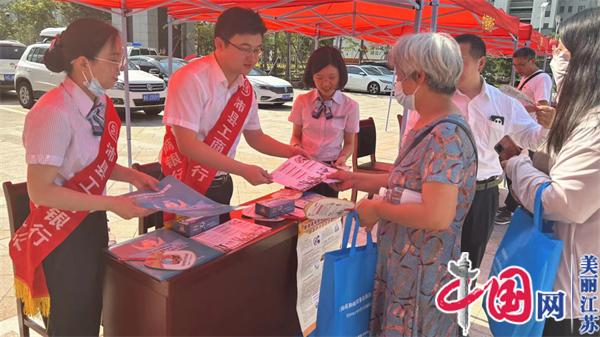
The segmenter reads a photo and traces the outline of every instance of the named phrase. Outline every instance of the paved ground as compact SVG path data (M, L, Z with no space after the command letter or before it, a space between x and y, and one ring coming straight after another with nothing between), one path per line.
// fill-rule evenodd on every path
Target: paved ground
M28 110L21 108L17 101L14 92L0 95L0 181L20 182L25 180L25 163L21 137L25 115ZM377 159L386 162L393 162L397 154L398 137L399 129L397 124L396 115L399 111L398 104L392 101L388 130L385 132L388 107L388 96L375 96L350 92L350 96L359 102L361 110L361 118L374 117L377 127ZM7 247L10 237L5 198L0 198L0 337L18 335L14 290L12 286L12 266ZM161 122L162 116L147 117L141 113L134 113L132 127L133 161L143 163L156 161L164 132ZM291 124L287 120L291 107L291 103L278 108L263 108L259 111L262 128L266 133L283 142L288 142L291 134ZM238 204L281 188L277 184L252 186L239 177L234 177L235 188L232 203ZM237 159L245 162L259 164L270 171L277 167L284 160L263 155L250 148L242 138L238 150ZM121 220L113 214L109 214L111 233L120 241L132 238L137 234L137 220ZM479 282L486 282L492 258L507 226L496 226L487 250L481 270ZM479 304L472 308L473 316L470 337L492 336L487 327L487 320ZM127 165L125 126L123 126L119 147L119 163ZM109 182L108 194L121 194L128 192L128 185L121 183ZM341 196L349 199L349 193L345 193ZM303 92L297 89L296 94Z

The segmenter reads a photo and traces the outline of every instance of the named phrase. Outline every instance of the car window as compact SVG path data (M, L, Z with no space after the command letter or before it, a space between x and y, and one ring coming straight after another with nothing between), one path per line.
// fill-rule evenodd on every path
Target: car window
M383 67L377 67L377 69L383 73L385 75L393 75L393 72L387 68L382 66Z
M36 54L38 60L36 61L39 63L43 63L44 61L44 55L45 53L48 49L48 47L41 47L38 53L39 54Z
M37 50L37 48L31 48L29 52L26 59L29 61L33 61L33 59L34 55Z
M20 59L26 48L21 46L17 46L3 45L4 46L0 46L0 59L9 59L16 60Z
M157 50L151 49L149 49L149 54L152 55L158 55L156 51Z
M149 55L149 52L147 48L140 48L139 51L140 55Z
M349 66L347 67L348 73L353 74L358 74L360 73L360 69L356 67L352 66Z
M132 49L130 53L130 56L133 56L140 55L140 53L139 49Z
M367 74L372 75L379 76L382 74L379 71L370 67L364 67L362 68Z
M177 59L173 59L173 71L175 71L177 70L186 64L187 64L187 62ZM165 69L166 71L168 68L168 58L162 58L164 59L160 59L159 64L160 62L161 67ZM253 76L253 74L252 74L254 70L251 70L250 74L248 75Z

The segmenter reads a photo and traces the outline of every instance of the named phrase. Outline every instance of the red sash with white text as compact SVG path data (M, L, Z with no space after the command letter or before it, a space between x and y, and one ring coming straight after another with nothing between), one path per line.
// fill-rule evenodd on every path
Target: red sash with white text
M31 204L31 211L27 218L11 239L9 250L14 266L16 296L23 302L25 315L31 316L40 311L43 316L48 317L50 310L50 299L42 263L45 258L71 234L90 212L88 211L66 211L41 205L37 206ZM105 117L105 127L100 141L98 155L91 163L66 182L63 186L78 192L96 195L101 195L117 161L117 142L120 131L121 122L110 98L106 97L107 105Z
M216 123L206 136L203 142L219 153L227 155L232 147L240 132L251 108L253 91L249 82L244 75L243 83L229 100ZM201 194L205 194L212 182L218 170L196 162L182 154L179 148L175 137L170 126L166 126L166 131L160 157L161 167L164 175L171 175L185 183Z

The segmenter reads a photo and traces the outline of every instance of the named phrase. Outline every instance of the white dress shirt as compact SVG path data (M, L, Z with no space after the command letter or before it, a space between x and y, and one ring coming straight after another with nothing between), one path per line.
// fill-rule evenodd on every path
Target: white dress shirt
M308 153L311 159L322 161L333 161L337 159L341 151L345 132L352 133L358 133L359 129L359 104L337 89L332 98L333 103L331 109L333 118L326 120L324 112L317 118L311 116L320 103L318 100L319 95L317 88L296 97L289 117L289 121L302 127L302 137L301 142L302 146Z
M600 122L598 116L600 107L597 107L595 113L590 113L573 132L560 151L543 161L536 158L536 163L542 164L537 168L533 166L529 157L523 155L511 158L506 165L506 174L512 181L512 193L528 210L533 211L536 189L545 182L552 181L551 185L542 193L543 219L555 221L553 229L558 238L563 240L563 252L553 290L564 290L567 295L565 313L567 317L578 317L580 306L579 261L583 255L592 254L600 257ZM573 271L573 297L571 297L571 281L570 274L571 266ZM543 172L542 166L549 168L549 172ZM571 312L571 300L573 300L573 312ZM538 258L544 258L541 253Z
M67 76L60 85L43 95L26 116L22 138L26 153L26 164L35 164L55 166L59 168L57 176L53 183L61 186L78 172L90 164L97 157L101 136L94 136L90 122L86 118L94 103L84 91ZM106 97L102 96L99 100L105 104Z
M202 141L215 125L229 100L235 93L243 82L243 77L239 76L235 83L228 89L228 82L221 68L217 62L213 53L184 66L174 73L169 82L169 89L166 100L163 121L164 125L179 126L197 132L197 139ZM261 130L258 115L258 105L256 99L252 94L252 105L243 126L242 130ZM240 132L228 154L229 158L234 158L241 134Z
M532 119L521 103L514 99L504 94L499 90L483 81L482 91L472 99L457 90L453 96L453 101L470 125L477 146L478 156L478 163L477 180L480 181L488 179L494 176L499 176L503 174L498 155L493 148L504 136L508 135L521 147L531 149L537 149L546 139L548 131ZM407 130L412 129L420 117L416 111L410 111Z

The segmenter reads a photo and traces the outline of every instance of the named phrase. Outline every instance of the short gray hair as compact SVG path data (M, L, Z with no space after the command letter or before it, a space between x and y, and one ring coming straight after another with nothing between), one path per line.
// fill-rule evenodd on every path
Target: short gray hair
M459 45L450 35L442 33L420 33L407 35L400 37L392 49L389 55L389 63L394 66L397 72L402 76L414 76L415 73L422 71L426 74L426 82L430 89L436 92L450 95L454 93L461 73L463 68L463 62Z

